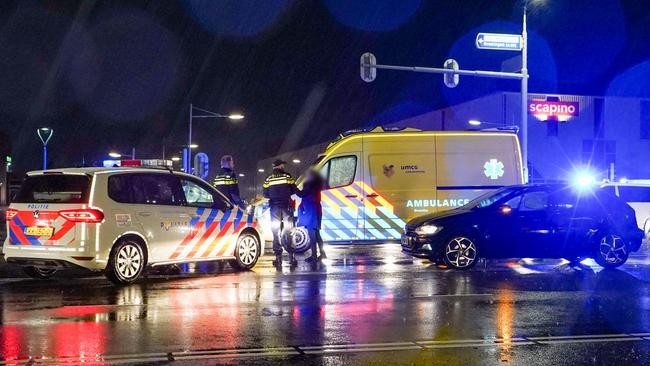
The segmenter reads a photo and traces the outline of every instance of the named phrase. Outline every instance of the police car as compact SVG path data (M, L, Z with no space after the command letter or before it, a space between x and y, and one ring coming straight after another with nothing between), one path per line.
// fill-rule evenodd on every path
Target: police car
M261 254L260 237L254 217L231 203L219 192L204 181L191 175L164 169L119 167L121 168L77 168L29 172L6 214L7 235L2 252L7 262L22 266L27 274L36 278L48 278L58 270L75 266L95 271L103 271L108 279L120 285L137 281L145 268L185 262L228 260L234 267L244 270L253 268Z

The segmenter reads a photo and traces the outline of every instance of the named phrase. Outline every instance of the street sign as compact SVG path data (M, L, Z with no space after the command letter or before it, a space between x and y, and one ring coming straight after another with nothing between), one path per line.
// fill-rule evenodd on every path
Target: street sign
M523 46L522 36L517 34L507 34L485 33L478 33L476 39L476 47L479 49L512 51L521 51Z
M444 74L444 84L449 88L454 88L458 85L459 81L459 74ZM460 70L459 69L459 65L457 61L453 59L447 59L444 63L444 68L456 71Z
M373 82L376 78L376 74L377 72L375 67L370 67L377 65L376 57L371 53L365 53L361 56L360 63L360 75L362 80L368 83Z

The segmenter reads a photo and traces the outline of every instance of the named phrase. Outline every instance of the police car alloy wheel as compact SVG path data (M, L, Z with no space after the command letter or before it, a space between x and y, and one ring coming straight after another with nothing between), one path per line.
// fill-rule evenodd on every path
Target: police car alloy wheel
M24 273L28 275L29 277L39 279L48 279L53 276L56 272L58 270L49 268L27 267L23 268Z
M443 258L444 262L450 267L456 269L469 269L478 261L478 252L476 244L470 239L464 236L456 236L449 240L444 249Z
M310 247L310 239L309 234L307 229L303 227L295 228L291 234L293 248L295 253L303 253L307 251Z
M623 238L616 234L606 234L601 237L598 245L598 249L595 260L601 266L605 268L615 268L620 266L626 262L628 258L628 253L627 246Z
M145 258L140 244L132 240L125 240L118 243L112 251L106 271L106 275L112 282L120 284L127 284L136 281L144 269L145 263Z
M259 241L255 235L246 233L241 235L237 243L235 254L236 259L232 262L236 267L243 270L251 269L257 262L261 253L261 247Z

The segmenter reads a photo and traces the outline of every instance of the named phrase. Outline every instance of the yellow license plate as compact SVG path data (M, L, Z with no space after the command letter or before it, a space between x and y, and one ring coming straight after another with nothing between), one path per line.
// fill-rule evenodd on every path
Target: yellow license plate
M41 236L50 237L52 236L54 232L54 228L50 227L41 227L31 226L26 228L25 229L25 234L31 236Z

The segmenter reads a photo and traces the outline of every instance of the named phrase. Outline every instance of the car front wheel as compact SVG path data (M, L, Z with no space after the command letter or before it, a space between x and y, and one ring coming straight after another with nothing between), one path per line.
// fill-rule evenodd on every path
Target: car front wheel
M446 265L452 268L465 270L470 268L475 265L478 260L478 251L476 243L471 239L465 236L453 236L447 243L444 248L444 251L442 257Z
M118 242L112 250L105 273L107 278L112 282L116 284L129 284L135 282L139 277L143 271L145 266L145 256L141 245L134 240L126 239Z
M248 233L243 233L238 240L235 252L235 258L232 262L235 268L242 270L248 270L254 267L258 260L261 254L261 248L259 240L255 235Z
M601 266L605 268L615 268L624 264L627 260L629 255L627 246L624 239L620 236L616 234L606 234L601 237L598 244L598 249L595 258L596 262Z

